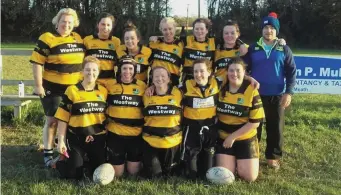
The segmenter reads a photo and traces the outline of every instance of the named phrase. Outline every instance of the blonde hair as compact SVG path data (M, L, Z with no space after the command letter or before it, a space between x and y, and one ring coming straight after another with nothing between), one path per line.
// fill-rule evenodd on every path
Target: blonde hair
M174 27L174 31L176 29L177 25L176 20L175 22L174 18L170 17L166 17L164 18L160 21L159 28L161 32L162 30L161 24L162 25L164 23L169 23L173 25Z
M74 20L74 27L78 27L80 22L79 21L78 15L77 15L76 11L70 8L64 8L60 10L57 14L52 20L52 24L57 25L59 21L63 14L64 15L69 15L73 16Z
M89 63L93 63L97 64L97 65L100 70L100 60L93 56L88 56L86 57L85 57L82 63L82 68L84 69L86 64Z

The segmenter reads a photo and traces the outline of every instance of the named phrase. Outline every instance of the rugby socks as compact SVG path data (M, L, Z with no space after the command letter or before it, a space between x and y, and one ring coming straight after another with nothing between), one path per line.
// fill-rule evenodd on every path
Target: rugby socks
M44 162L46 167L50 167L49 166L53 159L53 153L54 155L53 150L54 149L44 149Z

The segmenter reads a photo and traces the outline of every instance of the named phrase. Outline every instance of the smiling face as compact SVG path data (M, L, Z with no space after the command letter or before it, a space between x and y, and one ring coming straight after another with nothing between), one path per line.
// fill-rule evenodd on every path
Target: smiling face
M113 22L111 18L107 17L106 18L102 18L98 24L97 25L99 37L106 37L108 38L113 28Z
M155 86L156 87L162 88L167 87L168 83L169 85L170 80L168 72L164 69L162 68L158 68L154 70L153 71L153 83Z
M95 83L98 77L99 73L99 65L97 63L93 62L89 62L85 64L83 70L83 78L86 83Z
M173 23L168 22L164 22L160 24L160 28L165 40L170 41L174 39L175 33L175 28Z
M194 24L194 28L193 32L195 37L196 37L196 39L200 41L204 41L206 37L207 33L208 35L208 30L205 24L206 23L198 22Z
M74 27L74 17L71 15L63 14L60 18L60 19L57 24L57 29L58 33L62 36L69 36L72 31Z
M233 46L235 45L237 39L240 35L236 27L237 26L230 25L228 25L224 27L223 32L223 39L225 44Z
M128 83L132 82L134 74L134 65L130 64L123 64L121 67L121 81L124 83Z
M227 74L229 83L230 83L236 86L240 86L242 84L245 74L245 70L243 66L243 65L235 63L234 63L230 65L229 65Z
M207 68L207 65L204 63L197 63L193 65L194 74L194 78L197 84L201 86L205 86L208 82L208 79L210 75L210 73Z
M136 33L136 31L127 31L126 33L125 31L124 38L124 42L126 47L130 50L135 50L138 46L139 39Z
M269 25L266 25L262 30L262 34L263 38L267 41L271 41L275 40L277 36L276 34L276 30L273 26Z

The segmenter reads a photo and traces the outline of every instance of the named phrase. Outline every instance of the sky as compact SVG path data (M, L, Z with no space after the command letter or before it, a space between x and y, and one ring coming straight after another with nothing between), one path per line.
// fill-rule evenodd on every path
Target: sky
M180 16L187 16L187 5L189 5L189 16L198 16L198 0L170 0L170 5L172 9L171 12L171 16L177 15ZM200 14L203 16L207 16L207 5L206 0L200 0L201 4L200 10Z

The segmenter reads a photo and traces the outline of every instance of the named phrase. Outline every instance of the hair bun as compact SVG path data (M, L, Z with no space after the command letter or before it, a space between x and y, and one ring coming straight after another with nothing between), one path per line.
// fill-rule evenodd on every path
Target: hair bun
M131 20L129 20L125 23L124 28L132 28L136 29L136 27Z

